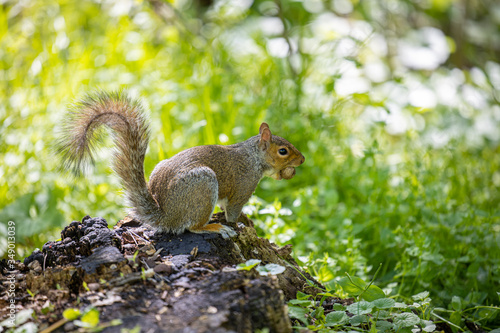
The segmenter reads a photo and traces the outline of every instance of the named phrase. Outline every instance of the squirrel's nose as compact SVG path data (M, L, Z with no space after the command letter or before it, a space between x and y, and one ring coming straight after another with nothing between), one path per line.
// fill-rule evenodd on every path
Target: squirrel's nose
M305 161L305 157L302 155L301 163L299 164L303 164Z

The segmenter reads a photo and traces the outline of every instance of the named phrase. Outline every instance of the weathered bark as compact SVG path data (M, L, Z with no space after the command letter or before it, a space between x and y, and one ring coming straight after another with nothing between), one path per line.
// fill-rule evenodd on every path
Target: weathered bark
M310 276L301 270L291 256L291 246L279 247L265 239L257 237L252 221L242 215L236 225L232 225L239 234L232 239L223 239L219 234L196 234L188 233L177 235L156 233L132 220L121 221L113 230L107 229L105 219L85 217L81 222L73 222L63 230L61 241L47 243L41 252L34 252L23 264L19 263L17 306L36 309L41 330L58 321L62 325L54 331L66 331L75 329L74 323L61 321L63 311L68 308L84 308L92 304L99 310L101 324L109 323L114 319L121 319L121 325L105 327L104 332L119 332L123 328L133 328L140 325L142 332L253 332L258 329L268 328L272 332L291 332L291 324L287 314L286 301L296 296L297 291L315 294L320 290L313 286L322 287ZM255 269L248 271L236 270L235 265L244 262L249 259L260 259L262 264L273 263L286 267L283 273L271 276L261 276ZM48 300L54 307L47 315L40 310L47 305ZM214 214L214 219L225 224L222 214ZM7 302L6 296L0 299L0 308ZM36 296L30 297L25 289L29 290Z

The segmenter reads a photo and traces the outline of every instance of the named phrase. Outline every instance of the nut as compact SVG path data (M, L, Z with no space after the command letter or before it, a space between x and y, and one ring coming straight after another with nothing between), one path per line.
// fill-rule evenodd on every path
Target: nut
M290 179L294 177L295 173L296 173L295 168L291 167L288 167L280 171L282 179Z

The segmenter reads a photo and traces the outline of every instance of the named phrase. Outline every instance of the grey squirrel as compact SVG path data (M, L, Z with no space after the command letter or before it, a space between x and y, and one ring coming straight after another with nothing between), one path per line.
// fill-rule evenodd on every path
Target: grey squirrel
M149 183L146 182L144 172L144 160L150 137L149 122L139 101L130 99L126 94L118 92L112 93L98 92L89 95L78 103L74 107L63 120L61 136L57 144L58 152L62 155L63 169L72 169L77 175L88 162L94 162L93 154L100 137L96 131L102 125L106 125L113 130L115 147L113 161L113 170L120 178L125 194L126 204L130 207L129 214L132 218L150 225L160 230L177 234L187 230L197 233L216 232L225 237L236 235L232 228L218 223L209 224L210 218L217 203L224 211L227 222L236 222L243 207L248 201L263 176L268 176L278 180L292 178L295 174L295 169L305 161L304 156L288 141L272 134L266 122L261 124L259 134L239 143L231 145L207 145L190 148L158 163L151 174Z

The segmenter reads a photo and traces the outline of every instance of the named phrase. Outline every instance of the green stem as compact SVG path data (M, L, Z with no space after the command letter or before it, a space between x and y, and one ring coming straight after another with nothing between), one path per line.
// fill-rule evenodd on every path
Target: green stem
M355 283L353 281L349 274L347 272L345 273L352 284L362 290L365 289Z
M434 311L432 311L431 314L432 315L439 319L439 320L443 320L442 321L447 323L447 324L456 328L462 331L463 332L465 331L460 327L447 320L440 316L434 313Z
M360 294L358 297L360 298L362 294L364 294L369 288L373 283L379 272L382 266L382 264L381 262L371 281L370 282L364 289Z
M500 307L490 306L478 306L471 308L462 310L462 312L463 312L479 309L485 308L488 309L500 310Z

